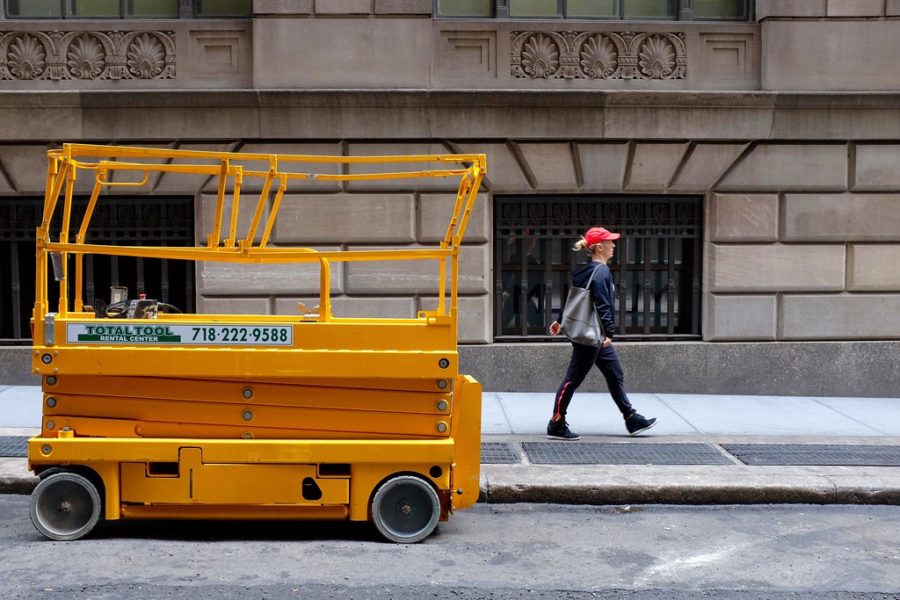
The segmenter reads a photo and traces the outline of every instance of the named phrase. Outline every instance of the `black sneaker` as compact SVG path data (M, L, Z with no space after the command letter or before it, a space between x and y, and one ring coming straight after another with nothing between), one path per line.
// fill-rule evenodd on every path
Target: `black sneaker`
M550 439L555 439L567 441L572 441L579 440L581 436L570 430L566 421L562 420L556 421L551 419L547 427L547 437Z
M631 436L635 436L649 429L654 426L656 422L656 418L652 418L648 419L635 412L625 420L626 428Z

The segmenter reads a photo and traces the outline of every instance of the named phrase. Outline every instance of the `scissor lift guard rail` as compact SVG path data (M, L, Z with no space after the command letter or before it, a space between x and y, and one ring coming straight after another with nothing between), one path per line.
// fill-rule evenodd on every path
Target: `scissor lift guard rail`
M43 432L28 442L29 467L42 478L31 497L31 517L39 532L55 540L75 540L89 533L101 519L310 519L372 521L386 539L406 543L422 541L452 512L475 504L479 491L481 387L473 378L458 373L458 253L486 167L484 155L435 155L366 157L254 154L67 144L50 152L42 221L37 231L33 369L43 380ZM430 177L460 178L455 203L444 237L434 248L323 252L302 248L268 245L288 184L296 180L354 181ZM83 294L85 255L259 264L316 263L319 269L319 307L294 315L185 314L150 299L86 302ZM89 245L91 218L105 188L147 188L152 176L172 173L210 176L218 183L213 229L204 247ZM409 318L342 318L332 313L330 268L339 261L435 261L437 308ZM244 238L237 232L242 183L249 178L261 180L261 191ZM79 225L72 209L76 178L90 177L94 187ZM436 163L445 168L391 172L353 173L397 165L423 168ZM58 307L52 311L48 294L51 266L60 291ZM339 173L301 172L290 167L326 165ZM58 210L62 214L58 239L52 239L51 227ZM69 277L74 269L74 291L69 298ZM79 226L73 242L69 240L70 227ZM230 213L224 209L230 189Z

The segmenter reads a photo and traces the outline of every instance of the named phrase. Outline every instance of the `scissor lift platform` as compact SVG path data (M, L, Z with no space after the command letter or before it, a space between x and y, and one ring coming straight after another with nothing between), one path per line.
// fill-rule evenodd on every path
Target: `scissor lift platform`
M473 505L479 494L481 385L459 372L457 347L459 247L485 170L484 155L357 157L243 154L67 144L50 152L43 220L38 231L33 371L43 377L43 432L29 441L29 465L42 478L32 497L31 515L37 529L51 539L70 540L86 536L100 520L158 518L371 520L388 540L407 543L424 539L455 510ZM356 180L455 176L461 181L445 236L435 248L322 252L313 249L267 245L289 182L296 179ZM294 316L184 314L144 297L100 307L83 299L83 258L88 255L248 263L316 263L319 267L319 306ZM89 245L90 219L104 189L117 186L141 187L157 172L211 175L219 179L213 231L203 248ZM426 260L435 262L437 309L401 319L343 318L332 313L329 267L335 262ZM294 164L444 164L452 168L380 173L320 175L287 169ZM238 237L237 224L242 180L259 177L262 187L246 237ZM86 174L93 178L93 191L73 242L69 241L76 178ZM49 310L50 263L59 286L58 308ZM228 187L233 190L230 223L224 209ZM58 237L50 235L56 213L62 213ZM74 270L74 292L70 296L68 280Z

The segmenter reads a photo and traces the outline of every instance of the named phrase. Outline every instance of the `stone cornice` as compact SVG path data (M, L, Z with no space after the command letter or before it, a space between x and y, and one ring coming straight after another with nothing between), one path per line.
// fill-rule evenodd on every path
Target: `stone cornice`
M900 92L793 92L771 91L629 91L533 90L502 89L482 90L416 90L328 89L292 90L270 89L266 90L170 90L34 91L0 90L0 106L128 106L282 106L326 105L353 106L407 106L422 105L463 106L586 106L590 107L627 106L690 108L736 107L743 108L787 107L794 108L900 108Z
M826 93L742 92L535 91L333 90L216 90L212 91L146 91L0 92L0 109L5 123L12 123L9 140L109 138L150 140L259 138L280 139L541 139L830 140L900 139L900 92Z

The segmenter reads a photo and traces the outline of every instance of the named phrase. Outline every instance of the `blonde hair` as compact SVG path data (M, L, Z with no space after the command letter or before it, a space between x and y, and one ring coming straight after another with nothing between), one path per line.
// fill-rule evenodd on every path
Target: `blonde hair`
M596 248L600 246L600 243L594 244L593 246L589 246L584 237L582 236L580 240L576 242L572 249L574 251L578 251L583 250L589 254L593 254Z

